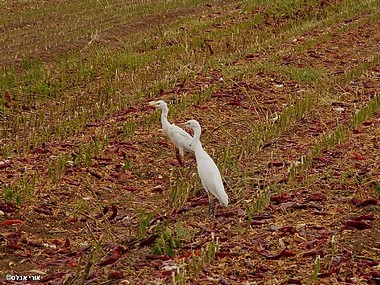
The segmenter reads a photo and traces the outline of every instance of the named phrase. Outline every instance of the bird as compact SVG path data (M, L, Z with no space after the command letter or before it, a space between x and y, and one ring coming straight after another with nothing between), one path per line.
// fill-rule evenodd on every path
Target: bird
M185 165L184 164L184 156L185 152L194 152L193 148L191 145L193 138L191 135L177 125L169 123L168 118L167 120L169 110L167 104L162 99L157 101L150 101L148 105L156 107L161 109L161 119L162 129L164 133L176 147L177 158L181 166ZM179 152L179 156L178 157L177 148Z
M215 217L215 212L214 195L223 206L227 206L229 202L229 198L225 191L220 172L217 166L213 160L209 155L203 148L200 140L201 132L201 127L198 121L194 120L190 120L182 124L189 128L193 129L194 133L193 138L191 145L193 147L196 159L198 172L200 178L203 186L207 193L209 201L209 212L210 216Z

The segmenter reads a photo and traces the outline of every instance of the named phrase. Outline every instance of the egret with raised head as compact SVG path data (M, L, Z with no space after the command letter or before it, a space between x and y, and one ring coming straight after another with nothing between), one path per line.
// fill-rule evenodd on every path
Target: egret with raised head
M215 212L214 195L223 206L228 206L229 199L225 191L220 172L217 166L213 160L203 148L200 140L201 132L201 127L199 123L195 120L190 120L182 124L194 130L193 140L191 144L193 148L195 153L198 171L202 184L206 191L208 195L209 203L209 212L212 217L215 217Z
M166 103L162 100L148 102L150 104L148 105L156 107L161 109L161 119L162 129L164 133L177 148L179 152L179 157L177 154L177 158L181 166L185 165L184 164L184 152L194 152L193 148L191 145L193 138L191 135L181 128L174 124L169 123L168 118L167 120L168 114L168 107Z

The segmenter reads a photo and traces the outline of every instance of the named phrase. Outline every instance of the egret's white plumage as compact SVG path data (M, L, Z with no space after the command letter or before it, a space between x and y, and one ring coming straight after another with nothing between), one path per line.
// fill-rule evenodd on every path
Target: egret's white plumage
M201 131L201 127L199 123L195 120L190 120L183 124L194 130L193 140L191 144L194 150L196 158L198 171L202 184L207 192L209 200L209 210L211 215L214 215L215 208L213 198L214 195L222 205L227 206L229 199L225 191L220 172L218 168L211 157L204 150L200 141Z
M178 148L181 159L180 163L183 164L184 160L184 152L194 152L193 148L191 145L193 138L191 135L181 128L174 124L169 123L167 118L168 114L168 107L166 103L162 100L149 102L149 105L154 106L161 109L161 119L162 129L164 133L177 148Z

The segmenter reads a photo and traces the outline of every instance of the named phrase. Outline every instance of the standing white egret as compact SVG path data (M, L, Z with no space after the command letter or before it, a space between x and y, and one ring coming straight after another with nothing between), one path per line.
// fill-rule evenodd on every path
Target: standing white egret
M200 141L201 131L201 127L199 123L195 120L190 120L183 124L184 125L194 130L193 140L191 144L194 150L196 158L198 171L202 184L206 191L208 195L209 201L209 212L211 216L215 216L215 207L213 195L217 198L222 205L227 206L229 201L229 199L225 191L220 172L218 168L211 157L204 150Z
M180 157L176 156L182 166L184 165L184 152L194 152L193 148L191 145L193 138L191 135L181 128L174 124L169 123L167 118L168 114L168 107L166 103L162 100L155 101L149 102L149 105L162 109L161 116L161 121L163 132L178 149Z

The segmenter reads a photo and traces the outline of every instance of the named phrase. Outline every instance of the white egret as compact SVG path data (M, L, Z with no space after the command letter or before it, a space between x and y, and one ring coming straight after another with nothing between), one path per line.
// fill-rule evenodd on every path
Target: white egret
M191 145L193 138L191 135L181 128L174 124L169 123L167 118L168 114L168 106L163 100L159 100L150 102L149 101L149 105L162 109L161 116L161 121L163 132L178 149L180 157L179 159L177 155L177 158L182 166L184 163L184 152L194 152L193 148Z
M218 168L211 157L204 150L200 141L201 131L201 127L199 123L195 120L190 120L183 124L184 125L193 129L194 133L193 140L191 144L194 150L196 158L198 171L202 184L206 191L208 195L209 201L209 212L211 216L215 216L215 208L213 195L217 198L222 205L227 206L229 201L229 199L225 191L220 172Z

